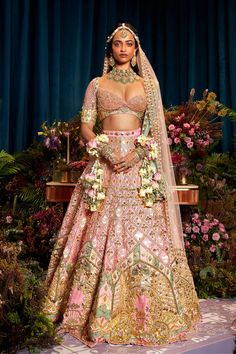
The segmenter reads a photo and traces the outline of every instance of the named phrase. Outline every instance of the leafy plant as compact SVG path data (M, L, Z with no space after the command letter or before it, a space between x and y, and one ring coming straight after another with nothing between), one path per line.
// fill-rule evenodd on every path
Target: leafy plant
M7 176L12 175L16 173L20 170L20 167L15 164L15 158L11 155L3 150L1 150L0 153L0 179Z
M39 347L44 347L55 343L55 332L51 321L41 312L42 301L45 295L45 289L42 285L43 272L37 261L29 261L25 262L20 260L19 256L21 252L22 243L7 243L1 236L0 243L0 286L1 290L0 301L0 351L10 353L25 347L31 348L36 346Z

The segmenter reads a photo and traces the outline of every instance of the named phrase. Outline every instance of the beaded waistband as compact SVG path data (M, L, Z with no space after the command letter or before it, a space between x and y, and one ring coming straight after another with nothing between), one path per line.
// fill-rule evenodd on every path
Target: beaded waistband
M122 136L132 136L136 137L140 135L141 133L141 128L138 128L134 130L125 131L109 130L103 130L103 133L109 136L119 137Z

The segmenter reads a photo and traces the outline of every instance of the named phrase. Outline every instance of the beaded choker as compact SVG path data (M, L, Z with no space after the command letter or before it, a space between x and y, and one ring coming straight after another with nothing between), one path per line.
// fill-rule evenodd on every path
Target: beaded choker
M133 83L135 81L140 79L140 77L130 68L126 70L120 70L115 67L108 73L108 79L125 84L129 83Z

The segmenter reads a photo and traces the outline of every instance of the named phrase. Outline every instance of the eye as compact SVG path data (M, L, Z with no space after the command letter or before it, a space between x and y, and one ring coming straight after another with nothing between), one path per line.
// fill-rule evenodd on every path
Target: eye
M131 47L135 44L131 41L129 42L127 42L127 46Z

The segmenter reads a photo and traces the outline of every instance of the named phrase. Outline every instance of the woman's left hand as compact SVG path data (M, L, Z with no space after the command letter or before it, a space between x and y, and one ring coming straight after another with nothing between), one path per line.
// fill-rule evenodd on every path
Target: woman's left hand
M117 173L121 173L121 172L125 173L129 172L130 168L131 168L140 161L139 157L134 150L126 155L120 158L114 165L113 171Z

